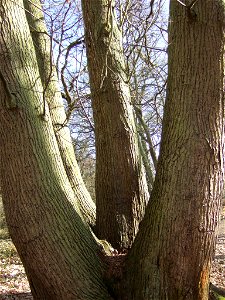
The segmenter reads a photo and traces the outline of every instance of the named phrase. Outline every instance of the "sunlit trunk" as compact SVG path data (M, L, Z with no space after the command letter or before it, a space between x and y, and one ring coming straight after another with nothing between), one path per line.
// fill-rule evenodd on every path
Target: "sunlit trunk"
M97 212L96 223L96 231L98 236L103 239L107 239L115 248L129 248L131 245L138 230L139 222L142 220L149 197L143 165L139 151L137 136L129 87L127 79L123 54L122 39L121 33L117 25L114 12L113 1L106 0L86 1L82 1L85 29L85 33L88 63L95 127L96 149L96 208Z
M25 4L27 18L35 48L38 65L44 91L43 99L48 103L54 130L63 162L69 180L74 191L78 196L78 202L83 216L88 223L93 226L95 225L96 217L96 208L94 203L91 198L89 193L86 188L82 179L75 155L72 140L70 135L70 131L67 125L65 111L58 82L56 70L54 64L53 65L52 52L50 38L47 34L47 30L45 24L44 17L41 8L40 0L27 1L29 0L24 0L24 6Z
M35 51L23 7L23 2L2 1L0 5L1 19L0 53L1 57L0 66L0 88L1 92L0 105L0 137L0 166L3 201L10 234L25 267L34 299L83 299L109 299L108 294L102 280L102 269L97 253L97 245L90 231L82 219L79 207L79 195L75 195L72 189L63 165L52 125L47 103L45 114L43 116L43 90L36 60Z
M128 259L127 274L127 288L123 299L154 300L204 300L208 299L209 277L211 261L215 242L215 231L218 221L218 213L224 178L223 148L224 142L224 93L223 88L224 72L223 67L225 23L224 6L225 2L221 0L214 1L208 0L196 2L191 9L186 8L177 1L172 0L170 9L168 79L167 96L164 115L162 141L155 182L145 217Z

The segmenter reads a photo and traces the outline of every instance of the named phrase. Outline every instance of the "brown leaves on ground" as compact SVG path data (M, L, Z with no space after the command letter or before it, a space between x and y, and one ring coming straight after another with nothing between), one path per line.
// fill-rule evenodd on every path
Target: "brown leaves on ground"
M11 299L18 300L18 299L29 300L33 299L31 295L29 286L24 269L15 248L10 239L5 240L0 238L0 300L7 300ZM210 281L215 285L225 290L225 207L223 211L221 224L219 230L219 234L217 246L210 277ZM109 263L109 269L108 271L112 272L111 266ZM123 260L123 255L118 258ZM120 262L118 268L121 267L121 262ZM115 265L113 262L114 268L115 272Z
M213 284L224 289L225 291L225 234L224 237L220 237L217 244L216 251L211 271L210 280Z
M221 218L221 219L218 231L218 239L214 258L211 271L210 280L214 285L221 288L225 290L225 204L222 211Z
M32 299L31 292L30 294L30 289L23 266L19 258L15 248L10 239L6 240L0 240L0 299L4 300L11 299L25 299L29 300Z

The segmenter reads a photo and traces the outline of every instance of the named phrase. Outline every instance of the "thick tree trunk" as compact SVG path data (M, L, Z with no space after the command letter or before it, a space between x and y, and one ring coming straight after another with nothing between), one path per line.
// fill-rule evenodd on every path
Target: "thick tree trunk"
M122 299L149 300L183 300L208 300L209 275L212 256L215 240L215 231L218 220L218 213L224 177L223 154L224 136L224 99L223 82L224 78L223 67L225 23L224 5L225 1L219 0L212 0L197 1L191 9L182 5L177 0L172 0L170 10L169 45L169 70L167 97L164 116L162 141L155 182L146 214L128 259L127 272L127 293ZM187 4L191 1L181 1Z
M96 217L96 208L94 203L91 198L89 193L86 188L82 179L75 155L69 129L65 124L66 116L60 91L55 67L53 64L50 38L48 37L40 2L39 0L27 1L29 0L24 0L24 5L26 9L26 13L31 33L34 43L41 78L44 91L43 97L49 106L50 114L61 155L67 175L74 191L78 196L78 202L83 216L88 223L93 226L95 225Z
M0 22L1 26L0 47L0 88L1 92L0 103L0 137L0 162L1 184L5 211L9 230L26 270L34 299L110 299L102 281L102 268L96 253L97 245L89 229L82 220L78 205L78 201L69 183L61 158L50 117L47 103L45 118L43 114L43 91L35 55L35 51L26 18L22 0L16 2L2 1L0 5Z
M139 223L144 215L145 207L149 197L143 165L141 161L138 146L137 137L129 88L126 75L123 53L121 33L118 28L114 14L113 1L105 0L100 0L86 1L82 1L89 72L91 88L93 109L95 126L96 148L96 209L97 213L96 222L96 231L98 236L102 239L106 239L116 248L126 248L130 247L138 230Z

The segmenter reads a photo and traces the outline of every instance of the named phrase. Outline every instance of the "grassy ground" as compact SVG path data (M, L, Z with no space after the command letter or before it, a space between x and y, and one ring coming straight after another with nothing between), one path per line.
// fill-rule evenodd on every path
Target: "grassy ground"
M3 206L2 200L0 195L0 239L5 239L9 238L9 236L6 223L4 211Z

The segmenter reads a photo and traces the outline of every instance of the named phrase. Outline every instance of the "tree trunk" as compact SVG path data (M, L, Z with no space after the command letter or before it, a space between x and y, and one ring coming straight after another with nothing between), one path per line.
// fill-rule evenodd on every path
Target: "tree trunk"
M113 1L105 0L96 0L94 1L82 1L89 72L95 127L96 149L96 231L99 238L106 239L116 248L126 248L130 247L138 230L139 223L144 215L145 207L149 197L143 165L140 156L138 148L138 144L130 93L124 64L121 33L118 28L114 12Z
M85 186L77 163L71 138L69 129L66 125L66 116L60 91L55 67L53 64L51 44L47 32L40 2L39 0L27 1L29 0L24 0L24 4L26 11L27 18L35 48L38 65L44 91L43 98L49 105L50 113L56 137L63 162L69 180L74 191L78 196L78 202L83 216L88 223L93 226L95 225L96 217L96 207L90 196L90 195Z
M218 221L218 213L224 178L223 152L224 136L224 98L223 85L224 75L223 64L225 24L224 0L215 0L195 1L191 8L185 7L175 0L171 0L170 10L169 43L168 55L169 60L167 96L164 115L162 141L155 182L145 217L140 226L140 230L129 255L126 273L127 285L126 294L122 299L149 300L183 300L208 300L209 276L211 262L215 241L215 231ZM191 1L181 1L187 4Z
M224 77L223 66L225 24L224 19L224 0L212 0L198 1L189 9L176 0L171 0L171 16L169 34L169 72L162 141L155 182L146 214L126 262L124 285L124 294L116 298L132 300L204 300L208 299L208 278L217 222L219 203L223 185L224 100L223 83ZM0 5L0 92L0 172L4 206L9 230L26 270L33 294L35 299L75 299L88 300L92 299L105 300L110 298L102 279L104 268L97 254L98 246L90 230L83 221L79 208L79 195L73 192L62 162L47 103L43 114L43 89L37 64L35 51L26 18L22 0L15 2L3 0ZM115 105L113 96L109 99L113 102L107 102L103 95L109 94L109 88L116 93L109 78L115 79L121 91L126 85L119 76L114 78L116 66L107 55L107 66L110 76L103 72L103 89L94 90L100 102L100 94L106 103L107 114L116 109L119 113L129 111L126 119L122 113L120 117L127 126L127 133L119 130L119 135L124 138L125 149L120 148L122 143L117 144L122 156L137 148L133 119L129 119L131 108L127 97ZM103 11L99 10L91 10L95 15L108 12L108 5ZM112 53L120 43L114 44L114 34L109 41L113 46ZM125 142L128 135L133 147L127 148ZM99 1L85 1L85 6ZM101 32L106 34L107 30L103 25ZM102 50L106 46L103 34ZM138 162L137 157L132 156L132 162ZM112 129L112 118L107 119ZM109 151L115 151L115 143ZM108 273L114 272L110 265ZM141 171L136 164L136 173ZM140 211L134 206L135 214ZM100 110L106 111L100 106L96 107ZM115 115L115 125L119 121ZM131 127L133 135L129 135ZM123 201L115 203L123 205ZM101 119L106 122L102 114Z
M0 22L1 26L0 47L0 88L1 92L0 105L0 117L1 121L0 132L1 137L0 154L0 162L1 184L5 211L10 234L21 258L26 270L34 299L110 299L102 280L102 267L97 254L97 245L89 229L82 220L78 205L78 195L74 194L67 177L61 158L50 117L47 102L45 116L43 116L43 91L35 55L35 51L26 18L22 0L16 2L2 1L0 5Z

